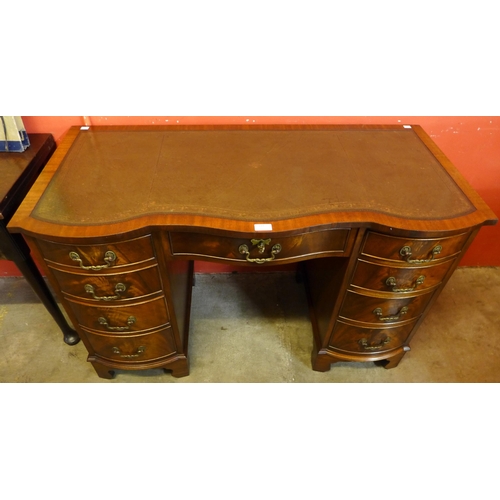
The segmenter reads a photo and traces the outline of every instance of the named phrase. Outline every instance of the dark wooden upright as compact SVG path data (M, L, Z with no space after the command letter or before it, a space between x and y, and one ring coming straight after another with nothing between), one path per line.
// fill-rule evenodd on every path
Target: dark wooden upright
M76 344L79 340L78 334L69 326L34 262L31 257L29 249L22 237L17 234L10 234L6 228L8 223L56 148L52 134L29 134L30 146L25 152L0 153L0 258L10 260L15 263L41 300L64 334L64 341L71 345Z
M298 263L308 295L314 339L312 366L316 371L328 371L332 363L343 361L378 362L388 368L395 367L410 348L410 340L482 225L496 223L496 217L421 127L416 126L335 126L91 127L87 130L71 129L10 223L9 231L23 234L39 259L90 354L88 359L101 377L112 377L114 369L166 368L176 377L188 375L188 342L193 260L202 260L254 267Z

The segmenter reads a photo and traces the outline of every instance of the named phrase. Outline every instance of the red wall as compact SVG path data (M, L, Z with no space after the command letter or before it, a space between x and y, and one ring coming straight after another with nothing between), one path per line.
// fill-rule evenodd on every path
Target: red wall
M71 125L109 125L138 124L176 125L201 124L384 124L417 124L422 126L462 174L496 214L500 216L500 117L433 117L364 117L360 116L350 117L213 117L175 117L171 116L155 117L100 117L65 116L61 117L23 116L24 124L28 133L52 133L58 144ZM483 227L461 262L461 266L500 266L500 225ZM0 261L0 275L20 275L14 265L5 261ZM228 270L232 268L199 263L197 269L200 272Z

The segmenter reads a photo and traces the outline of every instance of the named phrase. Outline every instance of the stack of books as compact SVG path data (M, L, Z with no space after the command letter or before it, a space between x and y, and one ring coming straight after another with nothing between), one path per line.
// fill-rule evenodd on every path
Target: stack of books
M15 116L0 116L0 152L24 152L30 145L28 136L27 134L21 117Z

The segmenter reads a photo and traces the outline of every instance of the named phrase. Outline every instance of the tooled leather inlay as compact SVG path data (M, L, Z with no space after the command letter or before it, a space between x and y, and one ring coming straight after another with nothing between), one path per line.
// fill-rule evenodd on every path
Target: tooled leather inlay
M474 207L413 130L324 130L280 131L276 130L134 131L91 130L80 132L32 214L35 218L55 223L83 225L114 223L145 215L158 214L188 214L248 221L271 221L338 211L371 211L404 218L429 220L458 217L472 212ZM421 199L433 200L424 204Z

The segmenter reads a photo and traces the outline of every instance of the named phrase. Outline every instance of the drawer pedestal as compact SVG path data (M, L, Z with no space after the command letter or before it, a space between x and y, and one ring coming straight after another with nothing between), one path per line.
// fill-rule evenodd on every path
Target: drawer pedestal
M309 292L316 341L312 356L313 370L325 372L330 369L330 364L342 361L386 361L381 365L387 368L395 368L406 353L410 351L409 342L430 307L458 264L462 253L473 237L472 232L451 236L427 238L408 238L389 235L368 230L358 238L358 256L352 256L348 271L339 278L343 280L333 314L328 325L322 326L315 319L317 305ZM323 272L328 275L328 263L324 261Z

